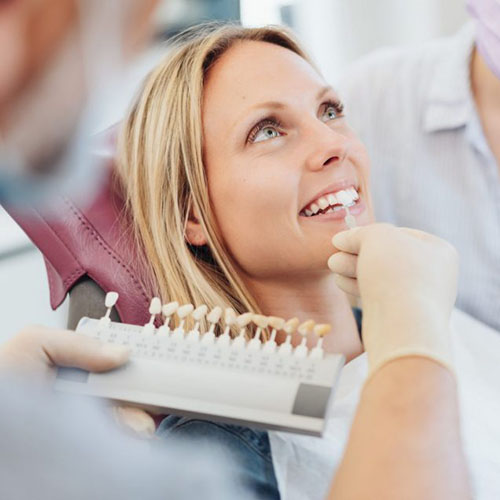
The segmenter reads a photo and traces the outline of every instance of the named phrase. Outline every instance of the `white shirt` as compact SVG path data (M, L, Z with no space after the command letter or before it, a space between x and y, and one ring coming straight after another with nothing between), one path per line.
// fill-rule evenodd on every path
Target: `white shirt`
M451 317L453 351L456 369L464 452L468 463L475 500L500 500L500 397L497 384L500 379L500 334L455 308ZM303 436L282 432L269 432L274 467L282 500L324 500L342 457L367 371L367 359L364 353L346 365L342 371L323 438Z
M474 24L467 24L455 37L434 41L414 49L383 49L355 63L338 85L341 99L345 102L347 120L364 142L372 159L371 181L377 219L424 230L446 239L456 247L460 255L460 274L457 307L500 331L500 186L499 169L485 139L475 108L469 81L469 64L474 44Z

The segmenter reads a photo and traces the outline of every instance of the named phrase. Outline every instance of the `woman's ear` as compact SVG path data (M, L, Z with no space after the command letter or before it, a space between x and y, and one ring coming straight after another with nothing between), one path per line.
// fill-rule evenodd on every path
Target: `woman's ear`
M200 219L198 212L192 204L186 225L185 234L185 238L188 243L194 246L202 246L207 244L207 239L205 235L204 231L199 221Z

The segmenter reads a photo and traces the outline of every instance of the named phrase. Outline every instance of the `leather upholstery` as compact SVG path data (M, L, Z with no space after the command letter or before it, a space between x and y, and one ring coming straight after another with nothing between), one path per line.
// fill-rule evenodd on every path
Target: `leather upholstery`
M107 175L98 195L90 205L84 208L76 202L66 198L62 199L62 209L57 218L49 217L33 207L21 212L4 207L22 228L44 256L50 289L50 303L54 310L64 301L67 294L76 282L86 275L94 281L105 292L113 290L118 292L120 296L115 308L123 322L134 324L143 324L149 320L148 309L152 294L141 281L139 277L144 275L144 270L139 269L136 257L137 253L130 230L130 226L123 214L123 200L117 185L112 179L111 172L112 163L108 158L103 168L107 168Z

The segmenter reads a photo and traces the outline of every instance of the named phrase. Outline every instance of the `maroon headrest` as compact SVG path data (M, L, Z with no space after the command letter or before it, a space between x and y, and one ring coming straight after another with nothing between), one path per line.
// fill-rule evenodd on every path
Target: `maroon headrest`
M62 199L62 209L56 218L50 217L36 209L17 211L8 207L4 207L22 228L44 256L49 282L51 307L55 309L63 302L69 290L82 276L87 275L93 280L106 292L113 290L118 292L120 296L116 308L123 322L134 324L145 324L149 318L148 311L151 295L139 278L144 275L144 270L139 269L136 258L137 254L131 231L123 212L124 205L118 184L112 180L112 161L108 157L103 168L107 169L106 178L93 202L84 208L79 204L66 198Z

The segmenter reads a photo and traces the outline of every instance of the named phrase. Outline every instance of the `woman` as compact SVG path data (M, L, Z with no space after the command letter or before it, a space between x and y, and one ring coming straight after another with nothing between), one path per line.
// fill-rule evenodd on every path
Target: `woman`
M360 293L364 305L363 342L369 358L370 374L363 392L344 457L331 487L330 498L469 498L467 472L460 442L455 382L449 360L448 321L456 290L456 255L449 245L423 233L373 223L367 153L346 123L338 96L325 82L293 37L281 28L248 29L234 26L210 26L185 33L166 59L149 76L122 130L120 172L139 240L163 301L226 306L289 318L295 316L333 325L324 347L352 359L362 352L357 326L344 291ZM277 498L276 483L270 472L267 435L251 434L258 454L245 455L254 489L264 497ZM200 437L215 433L210 423L169 417L160 425L160 434L175 433ZM333 209L334 202L348 193L356 203L349 210L363 228L345 233L344 210ZM216 439L248 435L247 429L225 426ZM331 274L326 264L333 251L331 240L333 234L336 253L330 260ZM431 261L440 269L439 277L428 268ZM394 440L394 428L400 431Z

